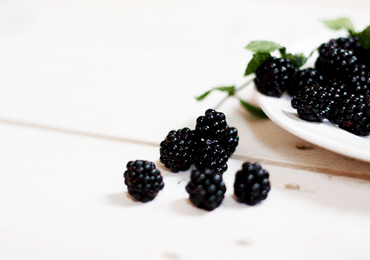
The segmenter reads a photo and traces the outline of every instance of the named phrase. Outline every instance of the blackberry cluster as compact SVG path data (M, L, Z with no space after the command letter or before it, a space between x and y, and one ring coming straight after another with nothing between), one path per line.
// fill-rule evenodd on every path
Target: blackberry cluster
M202 147L198 149L195 161L195 168L199 170L204 170L207 168L212 170L216 172L223 173L227 170L228 166L227 165L228 157L226 152L224 148L223 148L218 140L213 140L207 139Z
M173 130L169 132L165 140L162 141L160 145L160 162L164 164L166 168L167 168L174 172L185 171L189 169L194 162L196 152L199 146L201 141L196 132L186 127L177 131Z
M287 91L289 95L293 96L300 90L304 87L306 86L319 85L324 81L324 77L317 70L312 68L307 68L309 69L305 69L296 71L292 80L287 86Z
M261 168L260 164L256 163L245 162L242 166L242 169L237 172L236 175L234 185L234 194L240 201L245 203L249 205L254 205L267 198L268 193L271 188L269 180L269 173L265 170Z
M349 50L353 52L357 53L360 47L358 41L358 37L356 36L357 37L353 37L345 38L347 37L342 37L335 39L331 39L328 43L324 43L320 46L318 50L320 55L324 55L332 50L336 49L340 49Z
M127 185L128 189L128 193L137 200L143 202L147 202L153 200L157 195L159 191L163 189L164 185L163 179L159 170L155 166L153 162L142 160L138 160L134 161L127 162L127 169L124 173L125 184Z
M210 211L218 207L222 202L226 189L225 183L222 180L222 174L217 171L214 171L210 169L203 170L193 170L191 174L191 178L189 182L186 187L186 191L189 193L189 197L190 201L198 207L205 209Z
M172 130L168 134L165 140L160 143L160 160L164 166L174 172L183 171L187 170L194 164L197 169L203 169L206 167L222 172L226 171L227 167L226 163L238 144L239 138L237 129L233 127L228 127L225 115L212 109L208 109L203 116L199 116L196 121L195 131L188 128L184 128L177 131Z
M294 76L296 70L289 60L275 57L271 57L262 64L255 72L256 76L254 80L257 90L263 94L270 96L280 97L284 93L287 88L287 86L291 81Z
M346 94L344 84L339 84L329 80L328 84L322 85L317 85L307 86L302 89L292 98L291 103L292 107L296 109L300 118L307 121L314 122L322 122L323 119L330 117L331 108L336 101L341 97Z
M341 99L333 108L331 118L330 116L330 121L337 125L341 128L349 132L359 136L365 136L370 134L370 97L359 95L351 94Z

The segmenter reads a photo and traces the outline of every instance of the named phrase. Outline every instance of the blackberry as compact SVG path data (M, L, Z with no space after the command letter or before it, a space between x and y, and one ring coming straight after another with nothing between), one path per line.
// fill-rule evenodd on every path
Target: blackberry
M297 112L300 118L307 121L316 122L322 122L323 119L328 118L332 106L334 102L340 98L342 94L346 93L344 84L339 84L333 81L328 81L329 84L321 86L319 85L314 85L305 87L296 94L291 101L291 104L293 108L297 109Z
M226 126L225 133L225 135L221 137L220 141L221 145L225 150L228 157L230 157L234 152L238 144L239 140L238 132L236 128L234 127L232 127Z
M346 81L349 75L355 68L358 62L357 58L352 51L348 51L343 49L333 49L323 55L320 55L316 61L315 66L318 72L329 78L342 80Z
M197 119L195 131L200 138L204 141L209 139L210 140L216 140L220 141L220 145L224 148L229 158L233 152L234 152L239 140L238 132L236 128L228 126L226 120L224 113L215 111L214 109L208 109L203 116L199 116Z
M271 57L262 64L256 71L256 76L254 80L257 90L263 94L270 96L280 97L285 91L295 72L295 68L288 59L279 58L275 57Z
M349 50L355 52L357 55L357 51L359 47L358 39L357 35L356 37L341 37L336 39L332 39L327 43L322 44L319 48L319 53L320 55L324 55L334 49L340 49Z
M351 93L365 95L369 95L370 93L370 73L367 66L364 64L359 64L355 66L355 67L350 73L348 76L347 81L348 87L349 85L349 90Z
M188 192L190 201L196 205L197 207L205 209L210 211L218 207L222 202L226 189L225 183L222 180L222 174L217 171L214 171L210 169L203 170L193 170L191 174L191 178L189 182L186 187L187 194Z
M213 140L208 139L204 143L202 147L198 149L195 160L195 168L199 170L203 170L207 168L222 173L226 171L228 167L227 165L228 157L226 152L224 148L220 144L219 140Z
M160 143L160 162L164 164L164 166L174 172L185 171L189 169L194 162L196 152L199 147L200 143L200 139L196 133L192 130L186 127L177 131L173 130L169 132L165 140Z
M200 116L197 118L195 131L196 131L199 136L205 140L208 139L217 140L226 135L226 132L225 134L227 124L225 115L221 112L218 112L213 109L209 109L205 111L205 116Z
M324 77L316 70L312 68L308 68L308 69L299 70L295 73L293 78L291 82L287 87L287 91L289 95L293 96L301 89L306 86L310 86L319 84L324 81Z
M260 164L256 163L245 162L242 166L241 170L237 171L235 178L234 187L234 193L240 202L243 202L249 205L254 205L261 201L266 199L269 192L271 188L269 181L269 173L265 170L261 168Z
M134 161L129 161L127 164L127 169L124 173L125 184L127 185L128 189L128 193L137 200L143 202L147 202L153 200L157 195L159 191L163 189L164 185L163 179L159 170L155 166L153 162L142 160L138 160Z
M349 132L359 136L367 136L370 132L370 97L359 95L351 94L341 99L332 109L332 114L330 120L332 123L337 124L341 128Z

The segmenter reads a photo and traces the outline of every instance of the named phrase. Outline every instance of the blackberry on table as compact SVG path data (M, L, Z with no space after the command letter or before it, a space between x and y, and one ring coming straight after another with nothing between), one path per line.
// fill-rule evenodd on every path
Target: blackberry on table
M349 132L359 136L364 136L369 135L370 131L370 97L359 95L351 94L341 99L333 108L332 111L331 116L329 120L343 129Z
M255 72L256 76L254 80L256 87L259 92L268 96L272 96L279 97L284 93L295 72L295 68L288 59L273 57L271 57L262 64Z
M304 87L307 86L318 85L322 82L324 81L324 77L317 70L312 68L307 68L309 69L298 70L294 75L291 82L287 86L287 91L289 95L293 96L300 90Z
M249 205L254 205L266 199L269 192L271 188L269 180L269 173L265 170L261 168L260 164L256 163L245 162L242 166L241 170L237 171L235 178L234 187L234 193L238 200Z
M191 173L191 178L189 182L186 187L187 194L188 192L190 201L198 207L211 211L219 206L224 198L224 195L226 191L226 186L222 179L222 175L220 172L209 169L202 170L193 170Z
M195 168L199 170L204 170L207 168L216 171L220 173L224 173L228 168L227 164L228 158L227 154L224 148L220 144L219 140L213 140L207 139L204 143L202 147L198 149L195 160Z
M153 200L157 195L159 191L163 189L164 185L163 179L159 170L155 168L155 163L144 160L138 160L134 161L130 161L126 164L127 169L124 173L125 184L126 184L128 189L128 193L137 200L143 202L147 202Z
M333 105L341 96L346 94L345 89L345 85L331 81L327 81L327 84L323 85L314 85L305 87L301 90L292 98L291 103L292 107L296 109L298 114L300 118L306 121L317 122L322 122L322 120L330 116L330 110Z
M169 132L165 140L162 141L160 145L160 160L164 165L167 168L174 172L185 171L189 169L194 162L196 152L199 147L201 141L196 132L186 127L177 131L173 130Z

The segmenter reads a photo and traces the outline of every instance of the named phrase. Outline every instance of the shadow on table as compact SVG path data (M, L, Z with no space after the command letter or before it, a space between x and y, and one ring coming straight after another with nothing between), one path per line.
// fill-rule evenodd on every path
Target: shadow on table
M137 201L126 191L122 192L116 193L114 193L106 195L106 199L108 203L108 204L121 207L128 207L139 206L145 204Z

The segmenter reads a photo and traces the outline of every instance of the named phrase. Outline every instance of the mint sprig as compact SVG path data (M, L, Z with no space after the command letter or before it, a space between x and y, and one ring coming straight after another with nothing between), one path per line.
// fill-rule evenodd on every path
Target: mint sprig
M252 105L245 101L240 98L239 97L239 101L242 106L247 110L248 110L255 120L259 120L268 119L268 116L264 113L262 109L253 105Z
M283 48L281 45L271 41L252 41L244 48L255 53L270 53L276 50Z
M366 49L370 48L370 26L369 26L366 28L361 32L357 34L357 35L359 39L359 45L365 49Z

